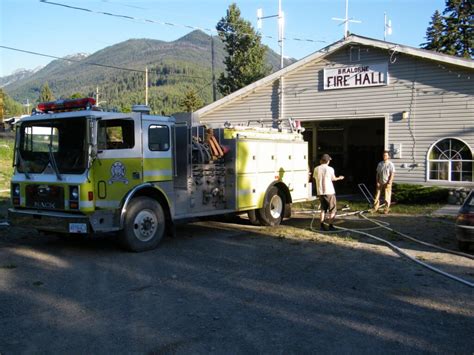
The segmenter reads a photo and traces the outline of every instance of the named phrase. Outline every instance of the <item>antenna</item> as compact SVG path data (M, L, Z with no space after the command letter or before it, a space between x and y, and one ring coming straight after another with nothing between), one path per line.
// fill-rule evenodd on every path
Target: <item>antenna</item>
M388 20L387 22L387 16L385 12L384 13L384 41L386 41L386 36L392 34L392 27L391 20Z
M349 18L348 13L348 4L349 0L346 0L345 3L345 18L332 18L332 20L341 21L340 25L344 24L344 38L347 38L349 34L349 22L356 23L361 23L361 21L352 19L353 18Z
M257 9L257 29L262 29L263 25L262 19L278 17L278 42L280 49L280 68L283 69L284 65L284 58L283 54L284 42L284 12L282 11L281 0L279 0L278 7L278 14L274 15L267 16L263 16L263 9L261 8Z

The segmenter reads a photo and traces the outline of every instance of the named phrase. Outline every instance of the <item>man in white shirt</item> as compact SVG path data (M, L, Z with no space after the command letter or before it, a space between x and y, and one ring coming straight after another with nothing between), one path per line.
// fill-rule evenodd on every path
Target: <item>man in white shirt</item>
M389 151L384 151L383 156L383 160L378 165L376 171L376 193L374 199L374 205L373 209L375 213L379 209L381 191L384 190L385 204L384 213L388 214L391 202L392 186L395 170L395 166L390 160Z
M316 184L317 194L319 198L321 207L320 220L320 229L324 231L329 230L333 231L335 229L333 225L337 210L336 203L336 197L333 182L344 179L344 176L336 177L333 167L329 167L329 162L331 161L331 157L327 154L323 154L320 160L320 165L314 169L313 177L315 178ZM328 223L330 228L326 229L324 222L327 213L329 213Z

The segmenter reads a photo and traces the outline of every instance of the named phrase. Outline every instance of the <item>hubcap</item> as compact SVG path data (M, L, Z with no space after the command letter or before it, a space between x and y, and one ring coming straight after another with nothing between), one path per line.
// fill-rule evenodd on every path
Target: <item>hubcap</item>
M270 203L270 213L272 217L272 218L276 219L280 218L281 215L283 210L283 202L280 196L278 195L274 195L271 200Z
M146 242L153 238L157 230L158 224L157 218L153 212L149 210L141 210L137 215L134 220L134 233L137 239L143 242Z

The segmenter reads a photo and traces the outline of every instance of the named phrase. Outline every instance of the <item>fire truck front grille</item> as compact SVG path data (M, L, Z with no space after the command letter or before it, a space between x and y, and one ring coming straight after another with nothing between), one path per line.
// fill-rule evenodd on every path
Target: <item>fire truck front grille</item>
M26 207L38 209L57 210L64 210L64 188L60 186L50 185L26 185Z

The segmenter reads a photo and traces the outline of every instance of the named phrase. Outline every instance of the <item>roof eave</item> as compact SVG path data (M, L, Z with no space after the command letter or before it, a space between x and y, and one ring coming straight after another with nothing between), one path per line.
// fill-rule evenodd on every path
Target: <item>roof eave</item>
M334 43L292 64L269 75L232 93L200 109L194 112L197 116L213 110L216 108L226 104L230 101L243 96L246 94L251 92L258 87L274 81L290 71L292 71L313 61L329 54L346 44L347 39L345 39Z
M195 117L199 117L203 114L210 112L217 108L227 104L252 92L257 88L278 79L287 73L316 60L320 60L348 44L356 44L370 46L402 53L448 64L461 66L470 69L474 69L474 61L434 52L393 43L373 39L352 34L346 38L336 42L278 71L263 78L228 95L194 112Z

